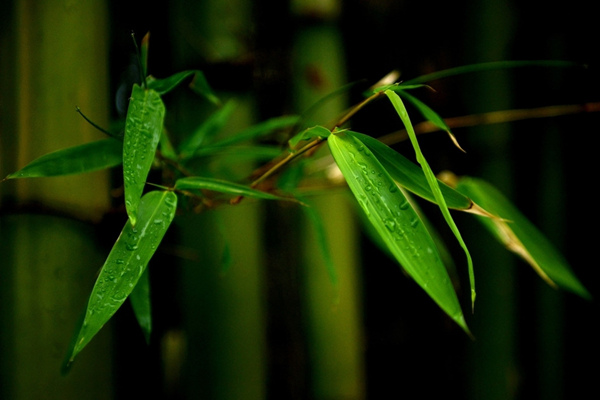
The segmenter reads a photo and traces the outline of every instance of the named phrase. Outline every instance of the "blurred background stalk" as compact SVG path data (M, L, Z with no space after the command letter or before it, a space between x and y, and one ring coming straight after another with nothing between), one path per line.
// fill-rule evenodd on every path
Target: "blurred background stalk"
M333 282L321 248L312 221L305 216L302 221L303 262L301 266L305 312L307 343L311 388L308 398L327 400L340 400L363 399L367 395L364 368L364 347L359 255L359 240L355 209L344 192L328 191L328 194L320 194L310 199L310 205L318 215L324 227L338 282ZM346 63L343 39L339 24L342 2L334 0L321 2L315 1L295 0L290 3L297 26L292 47L293 105L296 112L303 113L318 101L347 83ZM318 124L331 127L349 106L348 92L342 92L319 106L303 123L308 127ZM329 150L324 146L313 157L326 156Z
M97 222L110 205L107 172L70 177L8 181L1 184L0 247L2 262L0 288L0 353L0 397L8 399L108 399L113 397L111 369L110 326L81 354L72 373L65 377L60 377L60 366L76 323L83 309L104 256L97 245L97 232L90 223ZM15 171L45 153L98 139L103 136L74 112L76 105L103 127L108 125L107 24L106 2L4 1L0 25L0 60L2 72L0 79L0 102L2 110L0 143L2 176Z
M239 206L223 206L217 211L208 210L198 216L177 219L175 226L179 240L177 245L192 251L198 259L180 259L181 274L179 294L186 350L184 360L182 398L200 397L214 399L264 399L266 391L266 349L264 265L265 259L261 229L262 225L262 204L246 198ZM239 132L257 122L256 100L248 94L249 82L237 86L245 59L250 53L250 43L245 40L252 22L252 2L240 1L225 2L208 0L200 2L192 1L179 1L171 4L173 51L175 70L192 69L205 64L211 86L216 89L224 102L235 101L235 110L219 136L223 138ZM174 136L189 134L202 120L201 116L215 110L213 106L179 92L171 103L177 105L177 126ZM237 181L247 176L255 167L254 163L231 157L218 163L209 159L208 167L221 178ZM235 161L233 166L228 165L228 161Z

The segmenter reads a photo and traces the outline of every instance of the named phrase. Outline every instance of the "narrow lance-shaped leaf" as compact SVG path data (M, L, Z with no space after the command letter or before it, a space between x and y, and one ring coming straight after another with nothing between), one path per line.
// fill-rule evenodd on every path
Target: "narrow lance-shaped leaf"
M212 137L222 129L229 120L230 117L235 108L235 101L231 100L224 105L224 106L212 113L179 147L181 158L185 159L190 157L205 144L209 142Z
M284 197L254 189L244 185L219 179L203 177L187 177L176 180L175 187L176 190L210 190L233 195L273 200L299 201L293 198Z
M415 106L424 117L434 125L448 134L454 145L464 152L462 148L459 144L456 138L450 129L441 116L428 106L419 99L403 90L398 90L397 92Z
M315 126L306 129L293 136L288 142L290 148L293 150L300 141L308 141L314 138L320 137L321 138L326 138L331 134L330 130L322 126Z
M323 220L313 206L311 206L307 200L303 199L301 200L309 206L302 208L309 221L310 221L313 227L317 242L331 283L337 291L339 289L338 284L339 281L332 255L330 249L326 231Z
M432 239L416 213L391 177L367 147L356 138L342 132L332 134L327 141L336 162L354 195L370 221L393 255L407 272L450 317L467 332L469 332L455 292Z
M151 310L150 287L149 274L149 270L146 268L129 297L133 310L139 325L144 335L147 344L149 344L152 327Z
M500 70L525 67L557 67L562 68L580 66L582 65L573 62L556 60L518 60L514 61L504 61L480 63L457 67L443 70L420 76L416 78L405 81L402 85L409 85L427 82L448 77L470 73L494 70Z
M85 173L112 167L118 165L122 162L122 153L123 143L114 139L105 139L56 151L42 156L33 161L18 171L7 176L5 179L29 178L38 177L50 177Z
M409 191L431 202L436 203L436 199L426 178L422 169L393 149L376 139L358 132L348 131L349 135L354 136L363 142L371 150L397 183ZM439 187L448 207L459 210L468 210L473 207L473 203L468 197L452 188L442 182L438 181Z
M159 79L152 76L148 76L148 88L156 91L161 95L167 94L191 76L195 76L193 80L190 84L193 90L200 94L216 105L220 105L220 101L209 86L202 71L196 70L186 70L172 75L166 78Z
M120 307L134 289L167 230L175 214L177 202L177 196L172 192L164 191L152 191L143 197L139 205L138 224L134 228L128 220L102 268L91 293L87 306L85 317L71 349L68 354L67 366L72 363L75 357L91 340Z
M468 268L470 280L472 309L473 310L476 296L475 282L472 259L465 243L458 229L451 216L437 180L420 149L415 132L405 107L397 93L387 90L385 93L390 100L402 121L406 129L416 154L417 160L421 166L433 194L446 222L454 234L466 255L468 264Z
M480 179L463 177L458 181L457 190L471 196L475 201L500 218L491 218L477 217L490 230L493 235L511 251L517 254L530 264L539 275L552 286L557 285L587 299L591 298L590 294L575 276L565 259L539 230L525 217L517 209L503 194L490 184Z
M145 90L134 84L126 119L123 153L123 167L125 195L125 203L128 215L132 225L136 226L137 209L145 184L147 176L150 170L160 138L163 126L165 111L164 105L158 93L153 90Z

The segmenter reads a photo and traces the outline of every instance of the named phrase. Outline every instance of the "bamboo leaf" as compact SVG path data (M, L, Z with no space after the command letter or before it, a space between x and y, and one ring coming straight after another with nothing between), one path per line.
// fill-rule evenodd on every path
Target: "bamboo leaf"
M438 181L433 173L420 149L415 132L405 107L397 93L387 90L385 93L390 100L403 123L406 129L416 154L417 160L421 166L433 194L446 222L457 239L463 250L467 259L471 290L471 300L473 309L476 296L475 286L475 282L472 259L464 241L459 231L450 214L444 197L441 191Z
M396 259L408 273L449 316L468 333L468 329L455 292L432 238L426 230L418 216L389 174L372 153L360 140L344 132L335 132L328 138L328 143L337 165L346 179L351 190L373 226Z
M18 171L7 176L5 179L29 178L38 177L49 177L85 173L112 167L118 165L122 162L123 143L117 140L111 139L105 139L89 143L56 151L42 156L33 161Z
M464 152L462 148L446 123L436 112L416 97L411 95L403 90L394 90L403 97L416 107L423 116L435 126L447 133L452 141L460 150Z
M243 142L264 137L277 130L290 127L299 122L299 116L283 116L270 119L254 125L236 134L211 144L210 147L224 147L234 145Z
M173 192L161 191L152 191L145 195L140 202L137 227L133 227L129 219L102 267L89 299L84 319L71 348L68 354L67 367L122 305L134 289L167 230L175 214L177 202L177 197Z
M221 102L210 87L202 71L196 70L187 70L174 74L167 78L159 79L152 77L153 76L148 77L148 88L156 91L161 95L168 93L174 89L184 81L191 76L195 76L190 84L190 88L207 99L212 103L218 106L222 103Z
M150 344L150 337L152 328L151 309L149 270L146 268L129 297L136 318L144 335L147 344Z
M214 178L200 177L187 177L176 180L175 187L176 190L210 190L233 195L265 199L276 200L297 201L297 199L280 196L254 189L244 185Z
M125 196L125 203L128 215L132 225L136 226L137 209L145 184L146 179L151 167L162 130L165 112L165 107L158 93L153 90L145 90L134 84L126 119L123 153L123 165Z
M181 158L185 159L191 157L205 142L210 140L214 135L220 131L229 120L230 117L235 108L235 101L229 101L221 108L217 110L212 114L180 145L180 150Z
M330 281L333 286L338 289L339 282L334 261L330 249L326 231L323 220L313 206L305 199L301 199L302 202L308 205L307 207L301 207L313 227L316 238L321 255L325 264Z
M523 61L504 61L480 63L457 67L435 72L428 74L403 82L404 85L409 85L427 82L448 77L470 73L494 70L499 70L526 67L558 67L563 68L580 66L582 65L568 61L552 60L525 60Z
M489 211L501 218L493 218L477 217L493 235L511 251L517 254L530 264L537 273L552 286L557 285L587 299L591 299L591 295L575 276L564 258L541 232L507 199L495 187L483 180L464 177L459 180L457 189L471 197Z
M349 131L348 134L355 137L368 146L395 181L401 186L411 192L433 203L438 203L425 176L423 169L419 167L396 151L378 140L369 136L357 132ZM465 211L473 208L473 202L467 197L449 186L438 180L438 184L446 203L449 208Z
M282 154L280 146L274 146L258 145L254 146L248 145L250 146L211 146L203 147L194 154L194 158L197 158L211 156L229 156L236 159L243 160L264 160L269 161Z
M322 126L315 126L306 129L293 136L288 142L290 148L293 150L300 141L308 141L318 137L322 138L326 138L331 134L330 130Z

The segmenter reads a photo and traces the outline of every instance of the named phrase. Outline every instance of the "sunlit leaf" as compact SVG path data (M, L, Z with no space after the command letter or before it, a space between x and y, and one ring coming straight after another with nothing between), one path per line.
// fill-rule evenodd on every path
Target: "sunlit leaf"
M118 165L122 162L123 147L123 143L114 139L106 139L56 151L42 156L33 161L18 171L7 176L5 179L29 178L38 177L49 177L67 175L85 173L112 167Z
M348 134L356 137L367 146L375 155L395 181L401 186L405 188L409 191L433 203L437 203L436 199L422 169L393 149L376 139L366 135L357 132L349 131ZM439 187L448 207L459 210L467 210L471 208L473 204L470 199L442 182L438 181Z
M415 132L405 107L397 93L387 90L385 93L391 102L397 112L405 127L409 136L412 145L415 151L417 160L421 166L437 203L443 215L446 222L457 239L463 250L467 259L471 290L471 297L472 307L473 309L476 296L475 286L475 282L472 259L467 247L449 211L444 197L441 191L439 183L421 151L416 136Z
M121 306L134 289L167 230L175 214L177 202L177 197L173 192L151 191L141 199L139 206L138 223L136 227L132 226L129 219L112 249L100 272L90 296L87 307L85 316L73 346L69 351L67 364L72 363L77 354L84 348Z
M150 291L149 270L146 268L129 297L135 315L139 325L144 335L147 344L149 344L152 329L151 308Z
M398 90L397 93L407 100L417 108L422 115L435 126L447 133L452 141L460 150L464 152L462 148L446 123L436 112L420 100L403 90Z
M181 156L183 159L188 158L194 154L199 149L213 138L215 134L221 130L229 120L236 106L235 101L229 101L221 108L217 110L208 117L179 147Z
M123 165L125 196L125 204L130 221L135 227L137 214L137 208L145 185L146 179L151 167L162 130L165 113L165 107L158 93L153 90L145 90L134 84L127 114L123 150Z
M176 190L209 190L233 195L264 199L276 200L297 201L297 199L280 196L254 189L244 185L219 179L203 177L187 177L176 180L175 187Z
M551 285L557 285L587 299L591 298L590 294L575 276L568 264L563 257L542 233L525 217L511 203L501 192L485 181L467 177L459 179L457 189L469 196L499 218L493 218L477 217L492 232L495 237L509 249L517 254L530 264L539 275Z
M375 229L396 259L408 273L449 316L467 332L469 332L460 306L447 272L431 237L424 227L422 222L407 200L391 177L367 146L351 135L343 132L332 134L327 141L337 164L357 200Z
M297 144L301 141L308 141L314 138L320 137L321 138L326 138L331 134L330 130L324 127L320 126L315 126L306 129L293 136L288 142L290 148L294 149Z

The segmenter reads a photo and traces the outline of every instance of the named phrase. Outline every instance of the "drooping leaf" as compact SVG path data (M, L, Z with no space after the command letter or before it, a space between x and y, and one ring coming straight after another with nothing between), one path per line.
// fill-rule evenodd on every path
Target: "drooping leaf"
M147 176L150 170L161 135L165 113L165 107L158 93L153 90L145 90L134 84L127 114L123 150L123 165L125 196L125 203L128 215L132 225L136 226L137 209L145 184Z
M187 177L176 180L175 187L176 190L209 190L233 195L264 199L276 200L297 201L296 199L287 197L280 196L254 189L244 185L219 179L203 177Z
M474 308L474 304L476 296L475 286L475 282L472 259L465 243L449 211L444 197L441 191L438 181L433 173L420 149L415 132L405 107L397 93L387 90L385 93L390 100L403 123L406 129L413 147L415 151L417 160L421 166L437 203L443 215L446 222L452 231L462 248L467 259L470 280L472 308Z
M457 189L469 196L499 218L493 218L477 217L486 226L496 238L510 250L518 255L531 265L538 274L552 286L557 285L587 299L591 299L591 295L580 282L574 274L564 258L549 241L502 193L489 183L480 179L465 177L458 181Z
M396 151L373 137L356 132L348 131L349 135L357 137L362 142L372 151L388 172L397 183L411 192L431 202L437 202L429 184L422 169ZM469 198L438 180L439 187L448 207L459 210L468 210L473 206L473 202Z
M417 77L403 82L404 85L418 84L448 77L470 73L494 70L500 70L525 67L556 67L563 68L581 66L581 65L573 62L556 60L526 60L518 61L505 61L480 63L457 67L435 72Z
M165 157L172 160L176 160L177 156L176 152L168 135L164 128L161 133L160 139L159 143L160 143L159 147L162 154Z
M96 281L88 302L84 319L67 357L67 365L72 363L77 354L82 350L121 306L134 289L167 230L175 214L177 203L177 197L173 192L161 191L151 191L140 200L137 226L133 227L129 219L107 258Z
M335 132L328 139L329 146L336 162L358 202L379 235L387 245L390 251L407 272L452 319L467 332L469 332L460 306L447 272L441 260L432 238L426 230L418 216L389 174L369 149L355 137L343 132L339 133Z
M5 179L29 178L38 177L50 177L85 173L112 167L119 165L122 161L123 147L123 143L114 139L106 139L97 141L52 152L42 156L33 161L18 171L7 176Z
M304 130L295 135L290 139L288 141L289 147L293 150L300 141L307 141L318 137L322 138L326 138L331 134L330 130L322 126L318 126L311 127Z
M146 268L129 297L133 310L139 325L144 335L147 344L150 344L150 337L152 329L151 306L150 293L149 270Z
M337 289L339 282L334 261L330 249L326 231L322 218L311 204L306 199L302 198L301 201L309 206L305 207L301 207L313 227L318 245L323 261L325 264L331 284Z
M214 112L185 140L181 144L179 148L181 156L184 159L191 157L201 146L210 141L211 138L223 128L228 121L236 106L235 102L231 100L222 107Z
M416 107L423 116L435 126L447 133L452 141L460 150L464 152L462 148L446 123L436 112L420 100L403 90L398 90L397 93L407 100Z
M161 95L168 93L174 89L192 75L194 78L190 84L190 88L207 99L212 103L216 105L220 105L220 101L209 85L202 71L196 70L187 70L172 75L166 78L160 79L150 76L147 81L148 83L148 88L156 91Z

